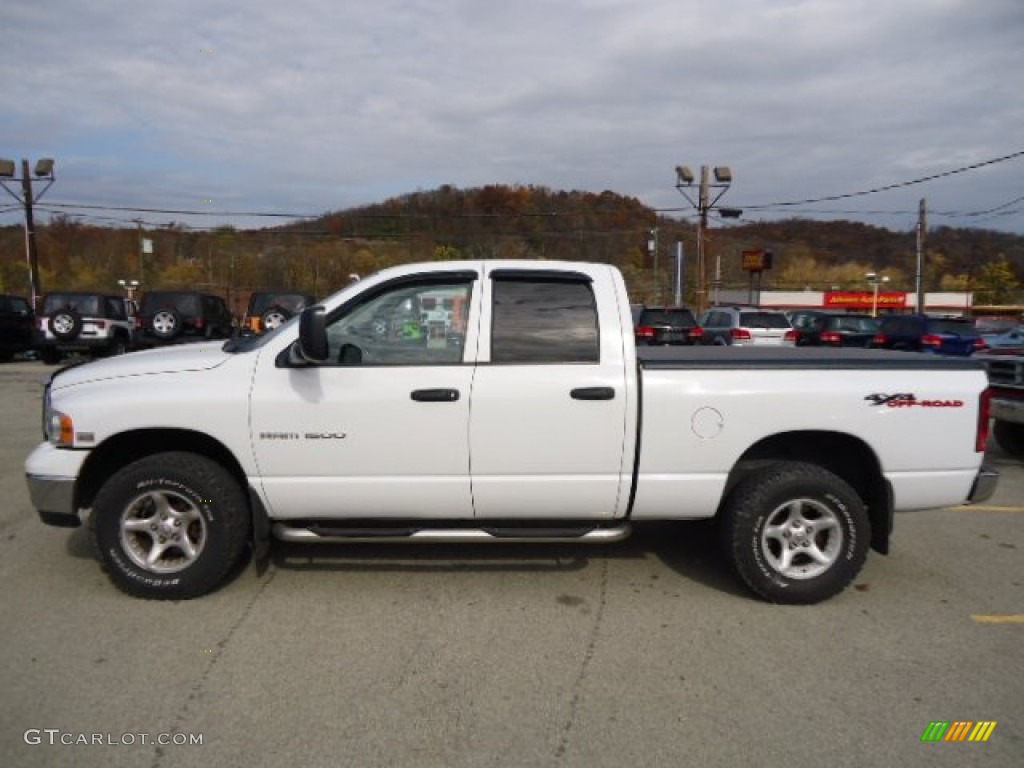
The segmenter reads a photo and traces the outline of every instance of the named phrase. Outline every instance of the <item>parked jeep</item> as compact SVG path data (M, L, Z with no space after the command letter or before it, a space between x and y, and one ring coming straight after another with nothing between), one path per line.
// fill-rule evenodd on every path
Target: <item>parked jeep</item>
M35 326L34 313L28 300L20 296L0 294L0 361L10 360L14 355L34 350L34 332Z
M136 324L141 336L141 342L148 346L201 339L230 338L234 331L234 320L224 299L218 296L187 290L162 290L148 292L143 295L140 312Z
M316 304L316 298L308 294L280 291L261 291L252 293L241 329L243 335L256 334L273 330L307 307Z
M134 303L120 295L77 291L49 293L45 296L38 324L37 348L43 361L54 365L65 355L71 353L84 353L94 357L122 354L133 347L134 315Z

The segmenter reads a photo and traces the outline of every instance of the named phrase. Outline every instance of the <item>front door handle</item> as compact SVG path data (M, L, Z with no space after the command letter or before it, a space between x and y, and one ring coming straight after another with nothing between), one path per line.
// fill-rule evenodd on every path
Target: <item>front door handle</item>
M437 389L430 389L414 390L411 394L411 400L418 402L454 402L460 399L460 394L458 390L452 389L439 388Z
M570 394L573 399L580 400L612 400L615 396L615 390L611 387L587 387L583 388L576 388L571 390Z

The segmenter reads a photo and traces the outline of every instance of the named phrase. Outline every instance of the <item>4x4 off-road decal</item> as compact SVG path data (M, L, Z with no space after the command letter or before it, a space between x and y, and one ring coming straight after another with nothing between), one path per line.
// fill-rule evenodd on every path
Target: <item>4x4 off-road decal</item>
M918 407L939 408L960 408L965 406L964 401L957 399L919 399L912 393L885 394L881 393L875 393L865 397L872 405L893 408Z

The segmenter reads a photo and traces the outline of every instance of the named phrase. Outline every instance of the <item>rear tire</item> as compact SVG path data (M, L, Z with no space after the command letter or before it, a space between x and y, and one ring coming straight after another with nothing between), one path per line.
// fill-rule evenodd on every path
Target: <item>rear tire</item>
M852 488L838 476L816 465L799 462L779 462L747 476L731 493L723 511L722 534L727 555L738 574L753 592L772 603L809 604L823 601L843 591L859 573L865 561L870 540L870 524L863 502Z
M250 521L246 497L235 478L222 466L208 458L184 452L167 452L143 458L119 470L103 485L95 499L91 521L93 539L112 582L122 591L135 596L153 599L189 599L213 591L238 562L248 542Z

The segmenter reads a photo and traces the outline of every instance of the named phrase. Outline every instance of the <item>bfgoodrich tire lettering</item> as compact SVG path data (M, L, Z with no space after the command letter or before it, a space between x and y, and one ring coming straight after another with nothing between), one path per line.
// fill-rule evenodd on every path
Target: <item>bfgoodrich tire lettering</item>
M870 538L870 524L862 501L849 485L835 474L815 465L798 462L778 462L748 477L731 493L723 513L723 537L727 554L740 577L758 595L772 602L795 604L817 603L838 594L854 579L865 561Z
M248 541L249 518L245 496L235 479L220 465L205 457L181 452L168 452L144 458L119 470L103 486L95 499L91 521L94 541L113 583L128 594L153 599L180 599L200 596L214 590L238 561Z

